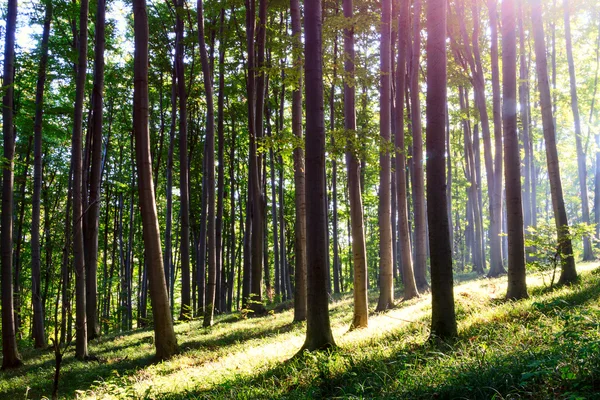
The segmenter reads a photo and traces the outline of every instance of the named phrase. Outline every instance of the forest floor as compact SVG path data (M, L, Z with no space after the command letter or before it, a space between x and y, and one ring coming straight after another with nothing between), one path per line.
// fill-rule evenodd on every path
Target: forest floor
M304 342L305 324L292 324L293 311L289 310L259 318L242 318L239 314L218 316L214 327L202 328L200 320L175 325L181 353L168 362L152 363L153 335L150 330L140 330L103 337L90 343L90 351L100 359L92 362L75 361L71 347L63 363L60 386L60 398L242 399L311 398L449 398L473 399L560 398L579 399L600 398L600 263L578 264L581 279L578 285L548 290L540 274L528 276L530 299L517 302L505 302L506 277L491 279L457 276L455 297L460 338L450 344L429 343L430 294L408 302L400 302L393 311L371 315L368 329L348 331L352 315L352 294L335 295L330 307L334 337L339 347L330 353L310 354L291 359ZM53 351L26 349L22 353L26 366L16 371L0 372L0 399L50 397L54 368ZM370 305L376 304L376 292L371 292Z

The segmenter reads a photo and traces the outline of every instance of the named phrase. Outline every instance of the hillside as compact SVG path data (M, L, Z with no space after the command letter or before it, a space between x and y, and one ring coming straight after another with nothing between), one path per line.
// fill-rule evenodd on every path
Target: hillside
M71 346L63 364L60 391L60 398L165 398L169 399L212 398L377 398L595 398L600 390L600 270L597 263L580 265L581 281L579 285L548 291L539 275L529 277L530 299L517 302L502 302L507 278L466 280L456 285L455 294L460 339L447 345L427 343L430 296L423 296L418 300L400 304L388 313L371 315L369 329L348 332L351 315L351 294L333 300L330 308L334 333L339 348L328 354L310 354L290 360L303 343L304 325L291 325L292 311L272 313L266 317L242 319L239 314L220 316L212 328L202 328L199 321L175 325L181 353L169 362L152 364L152 332L147 330L129 332L90 342L91 353L99 357L99 362L75 362ZM50 395L54 367L53 352L28 350L23 354L26 366L19 370L1 373L0 398L38 398Z

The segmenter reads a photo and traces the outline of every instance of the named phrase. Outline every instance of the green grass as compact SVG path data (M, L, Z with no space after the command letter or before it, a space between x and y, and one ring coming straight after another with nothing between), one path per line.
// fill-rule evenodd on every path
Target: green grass
M213 328L202 328L200 321L176 325L181 354L169 361L153 365L153 333L147 330L104 337L90 344L91 352L100 358L101 362L81 362L74 360L71 349L63 364L60 392L61 398L150 398L173 399L233 398L237 399L316 398L443 398L480 399L554 398L577 399L600 398L600 271L597 264L582 264L578 266L581 275L580 284L551 291L545 289L539 276L528 277L531 299L517 302L505 302L506 278L466 280L455 287L456 310L459 321L459 339L449 344L434 344L427 341L429 334L430 295L400 305L390 312L371 315L369 329L348 332L352 311L351 294L336 297L330 307L334 334L339 347L330 353L305 355L291 359L304 341L305 324L291 324L292 310L260 318L242 319L230 315L218 317ZM38 398L50 395L54 363L52 352L27 349L23 353L26 366L19 370L0 373L0 399ZM371 304L375 305L376 293L371 293Z

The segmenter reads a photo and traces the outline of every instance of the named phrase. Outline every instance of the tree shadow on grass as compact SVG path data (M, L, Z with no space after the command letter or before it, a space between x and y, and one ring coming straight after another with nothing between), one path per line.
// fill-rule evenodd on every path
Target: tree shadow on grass
M387 356L370 355L365 358L344 349L335 350L329 357L307 357L288 361L258 375L233 379L208 390L190 391L180 394L169 394L164 398L177 399L212 398L293 398L356 398L451 399L530 398L535 399L558 398L600 398L600 339L597 315L581 325L566 322L560 331L544 331L548 337L537 338L531 343L511 343L501 351L486 355L486 345L495 346L510 338L510 332L506 331L508 322L519 321L511 327L518 329L530 323L531 334L535 336L535 323L546 315L564 315L567 320L571 317L560 312L573 311L574 306L587 312L589 303L596 302L600 294L600 281L596 279L580 286L573 292L555 295L524 306L514 316L509 309L499 318L473 324L461 331L459 339L453 344L440 346L430 342L411 343ZM271 382L287 381L298 371L303 371L304 377L278 391ZM384 335L379 341L383 343L392 343L403 336L402 330Z

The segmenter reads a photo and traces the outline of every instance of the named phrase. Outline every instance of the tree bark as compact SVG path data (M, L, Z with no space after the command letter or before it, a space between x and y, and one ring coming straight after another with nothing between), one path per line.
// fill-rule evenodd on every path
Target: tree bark
M447 1L443 0L430 0L427 9L427 56L426 143L427 159L426 163L429 234L431 269L432 314L431 335L443 339L457 336L457 329L454 305L452 259L446 200L445 145L446 105L447 99L446 14Z
M38 77L36 91L36 110L34 126L34 188L32 202L31 230L32 294L33 315L32 322L32 332L35 348L41 348L46 346L46 341L44 325L44 309L40 291L41 283L41 257L40 234L40 208L42 184L42 126L44 106L44 92L46 80L46 69L48 61L48 46L53 8L51 1L47 1L46 6L41 46L41 57L38 72Z
M409 28L410 0L401 0L398 35L398 54L396 80L396 127L395 142L396 152L395 157L396 165L395 165L398 219L398 233L400 245L400 253L402 268L402 276L404 287L404 299L407 300L419 296L414 275L410 231L408 216L405 143L404 138L404 95L406 88L406 69L408 46L408 39L406 33Z
M164 274L158 219L152 177L152 165L150 153L148 89L148 24L145 0L133 0L135 46L134 67L134 131L137 168L139 176L138 186L143 228L143 234L148 270L151 302L153 311L156 354L157 359L168 359L177 352L177 344L170 312L169 302Z
M382 0L380 58L381 65L380 92L380 135L384 148L380 150L380 178L379 201L379 230L380 240L379 244L380 262L380 272L379 277L380 293L376 311L382 311L392 308L394 300L393 281L393 266L391 220L391 163L388 145L391 140L391 63L391 25L390 21L391 5L391 0Z
M327 289L327 266L328 250L326 245L327 229L327 211L325 207L325 136L322 57L322 7L321 0L304 0L305 18L305 65L306 131L306 173L307 249L307 295L309 300L307 304L307 324L306 339L302 349L310 351L330 348L335 346L330 324Z
M516 68L517 58L516 45L515 0L503 0L501 7L502 17L502 32L503 42L502 61L503 123L506 191L506 203L508 251L508 280L507 299L520 299L528 297L526 282L523 212L522 201L519 141L517 133L517 79Z
M583 146L581 125L578 101L576 76L573 56L571 36L569 8L569 0L563 0L564 22L566 49L569 73L571 105L574 122L577 157L578 173L582 213L582 222L586 224L590 224L589 198L588 200L586 156ZM586 236L583 239L583 261L590 261L595 259L590 238Z
M556 142L555 128L552 110L552 103L548 78L546 51L542 15L541 0L531 0L531 11L538 80L538 88L539 92L546 152L547 165L554 216L557 230L558 242L558 248L561 258L561 275L559 279L559 284L570 284L576 282L577 275L571 240L569 236L569 226L564 201Z
M356 153L358 150L349 146L355 141L348 139L346 157L350 211L350 219L352 238L352 255L354 271L353 276L354 289L353 293L354 305L353 319L351 325L351 329L368 327L367 259L366 246L364 232L364 223L361 188L360 163ZM354 26L344 28L345 77L344 88L344 112L345 128L349 133L351 139L356 137L355 80L355 73ZM343 0L343 10L345 18L349 21L353 18L353 0Z
M3 180L1 228L2 296L2 342L3 356L2 369L6 369L20 367L22 363L17 347L14 321L13 288L12 274L13 262L12 248L13 244L13 195L14 175L13 171L14 161L14 144L15 140L13 123L14 91L15 34L17 15L17 0L8 0L8 9L6 23L4 57L3 86L5 87L3 99L3 123L4 157Z

